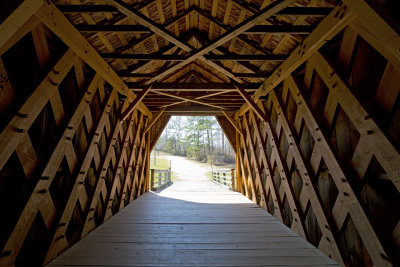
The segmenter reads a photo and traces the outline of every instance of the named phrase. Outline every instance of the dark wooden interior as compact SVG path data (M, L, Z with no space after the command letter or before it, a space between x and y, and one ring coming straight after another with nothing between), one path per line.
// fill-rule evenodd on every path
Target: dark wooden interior
M46 264L149 189L150 153L172 115L216 116L236 154L236 190L242 193L343 266L400 266L400 67L399 4L393 0L145 0L32 0L18 1L6 0L0 6L0 266L31 266Z

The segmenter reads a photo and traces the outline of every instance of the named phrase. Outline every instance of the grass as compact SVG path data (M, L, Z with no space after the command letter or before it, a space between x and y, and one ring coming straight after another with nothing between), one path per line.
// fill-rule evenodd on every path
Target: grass
M206 173L206 176L210 179L208 180L213 181L213 173L210 171Z
M150 168L153 169L158 169L162 170L169 169L170 164L169 160L168 160L164 158L157 157L156 160L156 165L154 165L154 157L151 157L150 160Z
M156 165L154 165L154 157L150 157L150 168L153 169L164 170L169 169L170 165L170 161L168 159L162 158L158 156L157 155L156 161ZM178 179L173 171L171 177L172 182L176 181Z

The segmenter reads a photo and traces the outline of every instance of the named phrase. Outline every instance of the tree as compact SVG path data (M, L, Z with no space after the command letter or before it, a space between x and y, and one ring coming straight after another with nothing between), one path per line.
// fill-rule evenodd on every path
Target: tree
M191 157L201 161L213 161L215 160L223 162L234 162L234 157L226 156L234 153L230 146L226 145L224 133L217 122L215 118L210 116L206 117L186 117L174 116L171 119L164 132L156 145L156 149L176 155Z

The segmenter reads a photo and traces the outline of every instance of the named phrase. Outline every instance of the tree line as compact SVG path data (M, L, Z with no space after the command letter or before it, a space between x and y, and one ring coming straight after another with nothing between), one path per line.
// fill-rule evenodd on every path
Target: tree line
M188 117L172 116L155 147L155 151L162 151L176 155L193 158L204 162L209 161L224 163L234 163L235 159L234 152L217 121L213 116L202 117L196 116Z

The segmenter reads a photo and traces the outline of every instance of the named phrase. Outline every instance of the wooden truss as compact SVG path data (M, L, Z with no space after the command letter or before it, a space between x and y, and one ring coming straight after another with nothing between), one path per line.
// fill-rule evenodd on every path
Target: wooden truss
M0 218L0 266L25 264L40 265L48 262L149 189L150 153L172 115L212 115L216 117L236 153L235 188L343 266L399 265L400 238L400 130L399 126L400 40L396 23L384 7L369 0L344 0L338 5L332 0L316 1L279 0L275 1L210 0L188 1L137 1L107 0L95 5L84 4L79 0L59 1L25 0L17 7L6 7L0 28L0 112L1 116L0 151Z

